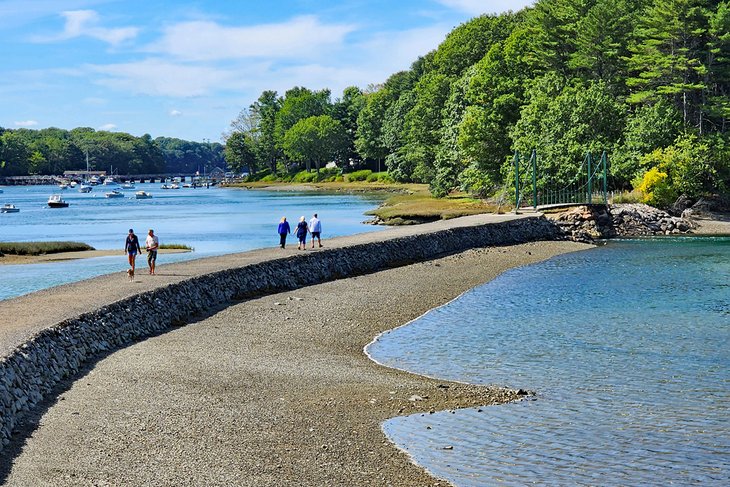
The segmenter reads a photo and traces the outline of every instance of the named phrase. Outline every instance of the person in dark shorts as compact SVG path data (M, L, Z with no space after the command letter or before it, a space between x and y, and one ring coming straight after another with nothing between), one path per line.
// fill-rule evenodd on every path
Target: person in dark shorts
M321 222L318 218L318 216L315 212L309 223L309 229L311 233L312 244L311 247L314 248L315 244L315 237L317 240L320 248L322 247L321 240Z
M142 252L139 243L138 237L134 233L133 229L129 229L129 232L125 242L125 252L128 256L128 262L133 272L135 268L135 262L137 254Z
M298 250L306 250L306 239L308 231L308 226L305 217L302 215L296 229L296 235L298 239Z
M159 242L158 238L154 233L154 229L149 229L148 235L146 241L147 260L149 268L149 274L154 276L156 263L157 253L159 246Z
M291 234L290 226L286 219L286 217L282 217L279 224L278 229L278 233L280 236L280 248L284 249L286 242L287 234Z

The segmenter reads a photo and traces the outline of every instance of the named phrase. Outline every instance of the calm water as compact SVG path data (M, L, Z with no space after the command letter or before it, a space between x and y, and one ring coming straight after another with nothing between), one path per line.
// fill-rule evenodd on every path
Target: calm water
M63 263L1 266L0 300L60 284L125 269L127 265L122 251L128 228L134 228L143 243L148 228L154 228L162 243L181 243L194 247L194 253L161 255L158 264L278 245L277 225L282 215L295 222L303 215L309 220L315 211L323 222L323 238L380 230L375 226L361 224L366 218L364 212L377 206L381 200L377 197L353 195L252 191L224 188L161 190L159 184L137 184L137 189L153 193L153 199L134 200L134 191L126 191L126 198L110 199L103 197L108 187L96 186L91 193L83 194L71 188L62 192L50 186L1 187L0 204L13 203L22 210L17 214L0 214L0 241L77 241L87 243L98 249L119 249L119 256L87 259ZM67 209L50 209L46 204L49 194L61 192L70 205Z
M536 390L537 400L493 407L398 418L384 423L386 435L428 469L460 486L521 485L729 485L730 477L730 239L724 238L619 241L597 249L563 256L532 266L516 269L405 326L386 334L369 347L373 357L382 363L420 373L475 383L505 385Z

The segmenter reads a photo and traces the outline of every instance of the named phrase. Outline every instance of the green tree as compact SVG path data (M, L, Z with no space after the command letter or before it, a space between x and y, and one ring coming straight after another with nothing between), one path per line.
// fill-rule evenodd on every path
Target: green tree
M245 168L250 174L254 174L258 171L257 162L257 158L255 152L256 142L252 140L251 136L243 132L237 131L231 134L227 139L224 153L226 162L229 168L236 172L240 172Z
M284 151L291 159L306 163L307 171L311 170L311 163L314 162L318 173L323 162L336 159L341 156L346 149L347 138L345 130L339 122L328 115L321 115L300 120L290 129L286 132L283 142Z

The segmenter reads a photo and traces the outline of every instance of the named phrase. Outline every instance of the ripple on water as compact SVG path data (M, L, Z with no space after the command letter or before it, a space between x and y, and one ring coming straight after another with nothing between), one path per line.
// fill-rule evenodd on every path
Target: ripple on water
M727 420L730 401L730 318L727 312L727 284L730 280L730 239L683 239L617 242L588 252L565 255L537 265L514 270L408 325L384 335L368 349L375 359L385 364L429 375L484 384L498 384L537 390L538 400L500 406L397 418L387 421L383 427L388 437L432 472L461 486L506 485L686 485L692 483L725 486L730 475L730 428Z

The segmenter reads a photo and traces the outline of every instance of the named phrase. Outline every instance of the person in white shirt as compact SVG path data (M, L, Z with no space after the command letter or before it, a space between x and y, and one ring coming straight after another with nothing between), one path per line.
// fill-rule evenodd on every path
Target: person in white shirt
M311 219L309 224L309 228L312 236L312 248L314 248L315 238L317 239L320 248L322 247L321 240L321 223L316 213L315 213Z
M154 233L154 229L149 229L148 235L146 239L146 244L147 258L149 269L149 274L154 276L158 247L159 249L159 242L158 238Z

